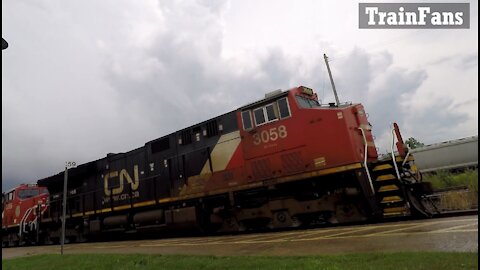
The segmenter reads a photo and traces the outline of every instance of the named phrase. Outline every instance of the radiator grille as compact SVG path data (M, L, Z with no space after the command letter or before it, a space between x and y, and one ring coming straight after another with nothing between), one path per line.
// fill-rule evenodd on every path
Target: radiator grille
M252 162L252 169L253 175L255 178L256 179L262 179L266 178L271 177L272 173L270 163L268 159L262 159Z
M301 171L305 168L303 166L304 164L303 159L300 151L295 151L297 152L286 153L288 154L283 154L281 157L283 170L287 173L291 173Z

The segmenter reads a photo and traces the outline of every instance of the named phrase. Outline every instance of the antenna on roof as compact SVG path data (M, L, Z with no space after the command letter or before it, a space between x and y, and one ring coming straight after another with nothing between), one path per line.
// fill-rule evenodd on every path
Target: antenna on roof
M339 100L336 90L335 86L331 72L328 62L328 58L325 53L324 56L324 57L327 68L329 75L332 86L332 87L336 101L337 106L339 106L340 103Z

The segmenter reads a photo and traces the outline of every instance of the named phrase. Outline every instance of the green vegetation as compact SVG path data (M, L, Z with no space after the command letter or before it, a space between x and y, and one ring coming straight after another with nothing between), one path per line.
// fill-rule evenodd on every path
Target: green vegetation
M375 253L292 257L233 256L229 257L209 256L157 255L88 254L80 255L39 255L1 261L4 269L16 270L23 269L34 269L38 270L47 269L97 269L101 270L106 269L118 270L129 269L225 269L231 270L236 269L332 269L390 269L395 270L402 269L446 269L450 270L463 269L478 269L478 253L428 252L400 252L398 253Z
M410 149L414 149L416 148L425 146L424 143L417 141L415 138L412 137L408 138L405 142L405 143Z
M478 193L478 170L467 170L461 173L451 173L447 171L442 170L434 173L423 174L423 181L431 182L434 188L435 189L439 189L451 187L463 186L467 186L472 192Z

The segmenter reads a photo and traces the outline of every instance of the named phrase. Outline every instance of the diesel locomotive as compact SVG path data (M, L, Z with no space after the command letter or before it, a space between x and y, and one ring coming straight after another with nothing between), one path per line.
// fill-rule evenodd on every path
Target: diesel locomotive
M282 228L321 223L341 223L401 216L428 215L428 210L422 202L423 195L429 192L429 185L418 180L414 161L402 139L397 125L393 124L392 135L397 141L389 156L380 159L366 112L361 104L320 104L314 91L308 87L301 86L285 91L279 90L266 94L264 98L230 112L148 142L144 146L125 153L111 153L100 159L80 165L68 171L66 226L65 236L68 241L80 242L113 232L123 233L161 230L165 231L194 230L213 232L239 231L260 228ZM2 194L2 246L11 246L28 243L38 244L59 242L61 233L64 172L39 180L36 184L22 185Z

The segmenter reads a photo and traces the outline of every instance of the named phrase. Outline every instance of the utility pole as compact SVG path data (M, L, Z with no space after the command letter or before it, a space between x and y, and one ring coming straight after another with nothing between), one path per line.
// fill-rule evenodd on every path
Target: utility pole
M61 241L61 255L63 255L64 246L65 238L66 216L66 212L67 196L67 191L68 173L68 169L76 167L76 163L71 161L65 163L64 181L63 198L63 205L62 220Z
M335 86L331 72L328 62L328 58L325 53L324 56L324 57L327 68L329 75L330 80L332 85L332 87L334 94L337 106L341 105L340 104L338 96L336 90Z

